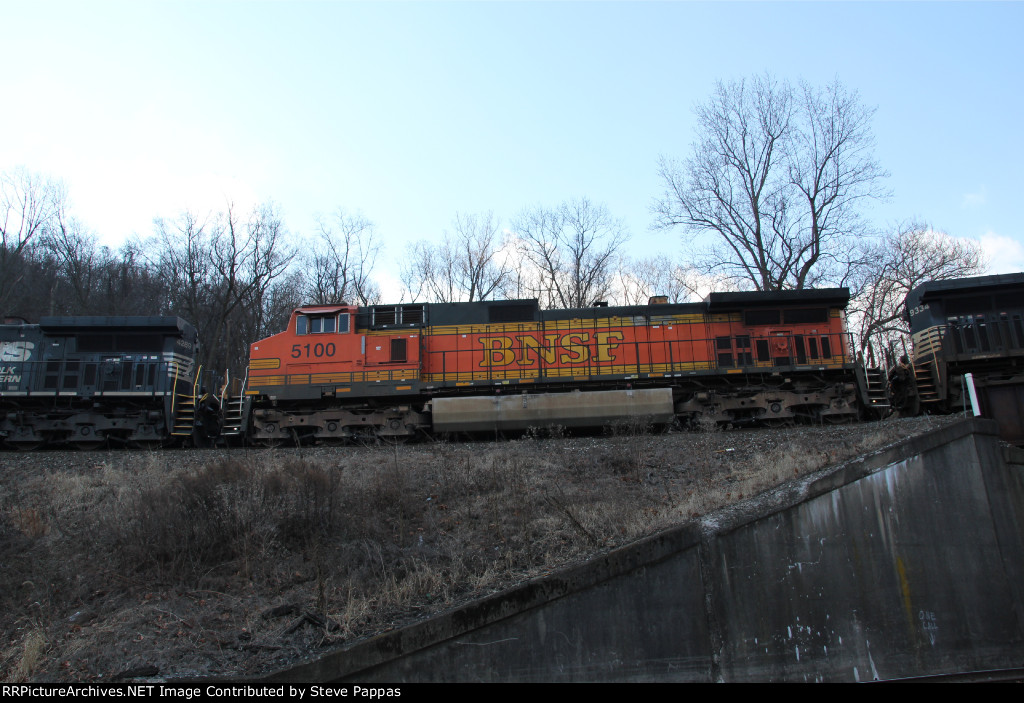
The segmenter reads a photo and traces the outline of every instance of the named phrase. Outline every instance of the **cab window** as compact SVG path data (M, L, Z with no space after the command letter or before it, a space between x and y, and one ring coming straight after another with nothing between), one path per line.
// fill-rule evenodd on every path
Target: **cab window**
M315 334L324 333L334 333L336 318L332 316L330 317L315 317L311 318L311 332Z
M297 315L296 330L296 335L339 333L348 333L350 325L350 313L344 313L336 315L317 316Z

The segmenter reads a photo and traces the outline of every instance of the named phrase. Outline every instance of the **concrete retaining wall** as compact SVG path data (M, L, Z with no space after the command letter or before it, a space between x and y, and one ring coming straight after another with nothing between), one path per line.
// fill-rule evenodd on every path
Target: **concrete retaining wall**
M1024 657L1024 467L1006 462L993 422L975 419L937 430L886 450L817 474L589 562L408 627L337 651L319 660L271 677L274 681L406 682L410 681L861 681L1023 667Z

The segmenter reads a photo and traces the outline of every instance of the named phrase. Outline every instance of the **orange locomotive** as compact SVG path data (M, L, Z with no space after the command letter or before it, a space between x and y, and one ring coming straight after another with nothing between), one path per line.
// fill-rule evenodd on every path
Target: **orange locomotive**
M849 295L845 288L807 291L712 293L701 303L543 310L532 300L437 303L359 307L346 304L302 307L293 312L285 331L253 344L243 398L224 429L270 446L285 441L317 440L331 443L361 436L404 438L422 432L518 430L535 425L598 426L638 417L659 423L706 418L717 423L785 424L800 419L837 422L856 419L859 405L884 405L872 392L872 377L853 361L843 316Z

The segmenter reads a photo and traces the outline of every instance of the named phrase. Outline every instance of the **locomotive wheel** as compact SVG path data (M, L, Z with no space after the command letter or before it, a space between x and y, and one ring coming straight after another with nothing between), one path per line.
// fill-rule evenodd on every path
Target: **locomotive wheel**
M137 440L132 443L137 449L153 451L161 449L164 445L163 440Z
M80 441L71 442L71 446L80 451L94 451L101 448L106 444L106 439L102 440Z
M258 446L272 449L281 447L284 443L284 438L259 438L252 441Z
M345 438L324 438L320 440L323 446L330 447L342 447L345 443Z
M853 422L855 416L851 415L829 415L823 417L825 423L835 425L849 424Z

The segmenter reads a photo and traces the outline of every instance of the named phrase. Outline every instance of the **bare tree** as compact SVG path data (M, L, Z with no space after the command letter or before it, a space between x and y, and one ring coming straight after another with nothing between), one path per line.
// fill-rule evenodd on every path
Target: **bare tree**
M150 242L151 261L163 284L166 298L161 308L166 312L180 315L199 324L206 319L215 279L214 271L210 264L214 257L211 240L215 235L210 231L220 226L208 215L203 218L191 211L184 211L175 220L155 219L156 238Z
M665 296L669 303L687 302L699 298L700 278L694 269L673 261L663 254L656 257L625 261L620 267L618 274L618 284L624 305L646 305L652 296Z
M0 174L0 312L12 304L15 291L26 279L25 256L37 237L51 227L58 212L65 207L67 198L64 183L18 168L11 174Z
M228 367L240 372L247 356L246 341L259 338L264 331L265 302L272 283L285 272L294 255L286 246L286 230L277 209L271 204L258 205L244 218L230 202L225 212L201 218L187 211L173 221L157 220L157 236L153 246L158 250L155 267L169 295L165 309L192 321L197 327L202 345L200 360L205 367L221 371Z
M274 314L272 289L281 278L285 276L297 252L288 242L288 234L278 208L269 202L254 208L247 223L251 254L247 259L245 271L249 284L241 294L243 308L248 312L248 339L258 339L266 335L269 330L281 329L284 325L270 326L268 318Z
M93 305L98 314L115 315L143 315L152 314L166 304L166 293L159 275L148 263L143 242L137 238L127 240L115 254L105 247L100 248L97 264L97 288Z
M898 227L894 233L867 248L866 265L855 282L857 290L846 312L860 352L867 354L869 362L879 363L883 359L873 358L875 350L889 357L897 356L909 333L904 316L904 301L910 290L927 281L952 279L982 274L987 266L980 245L970 240L954 238L923 223L912 223Z
M73 314L82 315L92 313L91 300L97 281L102 253L96 235L85 228L83 224L67 212L66 203L61 202L56 208L51 223L40 237L41 246L54 260L54 267L62 287L51 290L49 309L50 314Z
M696 110L700 130L691 156L683 163L663 158L658 169L666 190L654 206L655 226L664 229L682 226L689 234L713 234L712 242L696 260L705 271L714 271L745 282L759 290L812 287L823 280L842 283L854 263L846 257L849 239L864 232L857 208L863 199L884 196L880 183L886 175L872 158L873 139L869 125L874 112L837 82L819 90L803 83L798 90L769 76L729 83L719 82L712 98Z
M575 308L588 306L599 300L607 299L613 291L614 266L617 255L629 236L622 222L612 217L604 206L593 205L587 198L564 202L555 209L537 207L523 212L517 219L514 226L523 263L533 270L533 274L519 272L518 279L520 283L534 288L533 293L547 307Z
M275 332L285 329L291 313L296 308L303 304L306 281L302 272L289 268L279 277L274 280L263 294L261 303L259 324L245 335L248 340L257 340Z
M512 275L512 265L506 250L498 221L491 212L481 214L456 214L452 232L445 231L442 243L436 246L424 241L410 245L401 274L402 281L414 301L423 297L438 302L469 302L486 299L496 293L503 292Z
M371 276L381 246L377 238L374 224L359 213L349 214L339 207L330 218L319 218L320 235L312 249L307 261L309 271L306 292L312 302L319 304L337 303L343 301L367 305L379 302L381 292Z

